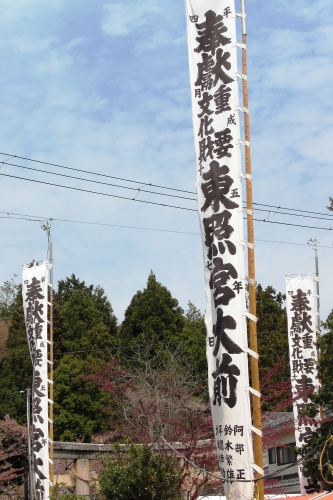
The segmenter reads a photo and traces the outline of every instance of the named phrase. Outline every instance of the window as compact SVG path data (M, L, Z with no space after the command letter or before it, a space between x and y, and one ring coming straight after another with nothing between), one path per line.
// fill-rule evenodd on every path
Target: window
M269 460L269 464L277 463L276 462L276 448L269 448L268 451Z
M284 446L286 447L278 447L277 450L277 465L282 465L290 463L296 461L296 455L294 449L296 443L289 443Z

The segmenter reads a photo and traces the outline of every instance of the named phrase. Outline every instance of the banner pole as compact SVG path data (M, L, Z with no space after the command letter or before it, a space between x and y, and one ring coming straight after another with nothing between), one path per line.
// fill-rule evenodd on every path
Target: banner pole
M246 23L245 0L241 0L242 18L242 72L243 76L242 81L243 90L244 122L245 144L245 160L246 182L247 214L247 230L249 247L248 248L248 277L250 278L249 289L249 312L256 318L256 296L255 273L254 234L253 212L252 179L250 140L250 126L248 96L247 69L247 36ZM262 436L253 432L254 456L254 463L263 470ZM252 396L253 426L260 431L262 430L260 397L253 395ZM258 361L255 357L251 356L251 383L253 388L260 394L259 368ZM249 320L250 340L250 349L257 353L258 352L257 329L256 322L251 319ZM264 500L264 483L262 479L257 482L259 500ZM262 474L256 472L256 478L263 478Z
M316 297L317 314L316 337L318 343L320 339L321 330L320 329L320 303L319 280L319 267L317 251L317 247L318 241L312 238L308 240L307 244L311 246L315 252L315 263L316 285ZM319 415L321 421L323 412L322 409L322 405L320 405L319 410ZM318 353L318 364L320 360L320 352L318 348L317 347ZM319 383L321 384L322 380L320 378Z
M49 457L50 461L49 465L50 481L51 485L55 484L54 483L54 447L53 443L54 435L54 428L53 424L54 414L53 410L54 408L53 373L54 349L53 342L54 335L53 334L53 250L51 234L51 221L50 221L48 233L49 245L50 273L50 313L49 346L49 362L50 360L49 369L49 397L50 401L49 406Z
M31 389L27 387L27 398L26 402L27 406L27 421L28 443L28 461L29 483L29 492L31 500L33 499L33 482L32 461L31 440L31 418L30 414L31 396Z

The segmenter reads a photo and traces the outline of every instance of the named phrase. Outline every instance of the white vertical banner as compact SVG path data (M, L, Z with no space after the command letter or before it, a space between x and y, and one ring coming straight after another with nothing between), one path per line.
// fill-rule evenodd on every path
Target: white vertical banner
M206 295L207 302L205 319L207 334L208 383L219 464L226 495L232 498L253 498L254 472L249 387L245 289L246 285L244 255L241 167L241 148L239 116L235 5L233 0L186 0L186 5L192 108L196 157L198 209L203 243Z
M317 374L317 354L316 341L317 319L315 287L316 276L311 274L305 276L299 276L295 278L286 277L287 307L289 347L291 374L291 384L293 399L293 408L295 423L295 432L296 446L301 447L309 443L316 426L316 420L303 415L302 413L312 402L310 398L311 393L317 390L319 386ZM301 470L301 466L299 466L299 475L302 494L306 494L306 489L307 481L303 476Z
M22 276L22 288L24 315L28 342L33 369L32 400L32 439L35 498L39 500L49 499L49 433L48 428L49 424L48 417L48 355L47 332L48 289L48 275L49 263L45 261L41 264L28 268L24 265Z

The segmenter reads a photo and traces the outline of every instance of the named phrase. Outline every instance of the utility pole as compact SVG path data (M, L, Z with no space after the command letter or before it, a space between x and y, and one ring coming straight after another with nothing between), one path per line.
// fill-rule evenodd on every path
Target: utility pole
M247 70L247 36L246 21L245 0L241 0L242 38L242 74L243 96L244 131L245 135L245 169L247 201L246 213L247 217L248 262L249 294L249 307L250 317L249 321L250 339L250 349L258 354L257 330L256 319L256 292L255 269L254 242L253 203L252 194L252 178L251 161L250 138L250 125L248 95ZM263 471L262 434L259 371L258 358L251 356L251 381L254 392L252 396L253 426L259 431L253 433L254 453L254 461L257 467ZM257 470L256 474L257 482L258 500L264 500L264 493L263 474Z
M312 248L315 252L315 264L316 286L316 293L317 313L317 317L316 334L317 342L319 341L320 333L320 306L319 285L319 268L317 251L317 247L318 243L317 239L312 239L312 238L307 241L308 245L312 247ZM320 406L320 419L322 419L322 406ZM318 362L320 358L320 353L318 350Z
M53 251L51 233L51 225L52 219L41 224L42 229L46 231L48 238L48 256L50 264L50 279L49 305L50 309L49 320L49 361L49 372L48 376L49 380L49 462L49 472L51 485L55 484L54 483L54 428L53 424L54 416L53 407L54 409L53 372L54 351L53 342Z
M29 481L29 489L30 499L33 500L33 480L32 463L31 442L31 420L30 411L31 393L31 389L29 388L26 390L27 394L26 398L27 412L27 421L28 443L28 459Z

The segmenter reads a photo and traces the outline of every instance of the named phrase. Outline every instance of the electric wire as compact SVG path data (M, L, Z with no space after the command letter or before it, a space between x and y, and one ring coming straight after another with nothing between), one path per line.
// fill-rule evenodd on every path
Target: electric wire
M44 181L30 179L22 177L10 175L8 174L0 173L1 176L18 179L41 184L63 188L71 190L83 192L88 193L95 194L108 197L133 201L152 205L156 205L164 207L179 209L183 210L196 212L198 210L189 208L165 204L144 200L117 195L106 193L98 192L90 190L68 186L61 185Z
M162 232L171 233L191 235L200 236L200 233L189 232L183 231L171 230L156 228L150 228L144 227L123 225L117 224L103 223L84 221L55 218L48 219L47 217L31 218L36 216L30 216L30 218L23 216L18 217L7 215L9 216L0 216L0 219L5 219L24 220L32 222L39 222L39 223L43 220L49 220L63 222L82 224L101 226L122 228L142 230L158 232ZM5 212L0 212L1 213Z
M88 174L114 179L143 185L143 184L163 189L176 191L191 194L196 194L195 192L191 191L174 188L139 181L123 178L95 172L74 168L52 163L48 162L41 161L19 156L17 155L12 155L5 153L0 152L0 155L4 155L9 156L12 158L16 158L21 159L28 161L37 163L56 167ZM8 160L4 160L6 161L0 162L0 164L7 163Z
M163 196L173 197L176 198L194 201L196 201L196 198L192 198L183 196L166 193L162 193L154 191L147 190L140 187L140 188L121 185L89 179L81 178L83 177L72 176L55 172L51 172L44 170L34 168L10 163L7 162L6 165L13 166L15 167L47 174L54 175L66 178L87 182L124 189L142 192ZM151 185L150 183L143 185Z
M198 233L181 231L150 228L113 224L84 221L56 218L32 216L26 216L26 220L40 222L41 220L48 220L64 222L85 224L115 227L121 227L133 229L139 229L151 231L167 232L183 234L201 235ZM274 224L291 226L321 230L332 231L333 227L329 228L320 227L316 226L312 226L275 221L254 218L254 221ZM184 210L195 211L191 209L162 204L129 198L123 198L134 201L139 201L150 204L155 204L166 207L179 208ZM16 220L24 219L23 214L15 214L11 212L6 212L2 211L1 213L7 214L9 215L0 217L3 219L17 218L12 216L9 214L19 215ZM255 239L258 241L296 245L308 245L304 244L291 242L283 242L271 240L265 240ZM317 245L318 247L327 248L331 248L331 246L323 245ZM113 196L118 197L115 195L105 195L108 196ZM77 188L68 188L72 190Z
M121 185L89 179L53 172L15 164L6 162L6 165L13 166L15 167L58 176L70 179L107 186L136 191L137 193L142 192L161 196L165 196L192 201L196 201L196 198L190 198L185 196L175 195L167 193L162 193L148 190L143 187L139 187L139 188ZM316 215L305 215L313 212L277 206L273 206L261 204L253 204L260 206L266 206L270 208L275 208L276 212L273 213L269 210L265 208L256 208L256 211L267 212L270 212L266 219L271 215L285 215L295 217L311 218L320 220L324 220L333 222L333 217L330 217L325 214L317 214L320 215L324 215L324 217L319 217ZM21 177L12 176L12 177L23 180L34 182L42 182L35 179L29 179ZM50 184L57 187L68 188L72 187L54 184ZM302 213L295 213L291 214L280 209L298 212L304 212ZM105 194L91 191L86 191L96 194L102 195ZM151 182L146 184L142 186L151 185ZM94 174L91 172L82 171L90 174ZM165 189L161 185L160 188ZM171 190L173 188L166 188ZM102 173L97 175L103 175ZM135 201L135 198L131 199ZM181 206L176 208L182 208Z
M19 168L25 169L48 174L62 177L75 180L113 187L152 194L171 197L185 200L196 201L196 198L191 198L183 196L175 195L167 193L162 193L148 190L143 188L139 188L126 186L105 182L87 179L80 177L67 175L55 172L51 172L44 170L24 166L6 162L6 165L13 166ZM277 208L277 211L273 214L269 215L285 215L297 217L310 218L329 221L333 222L333 217L319 217L315 215L292 214L280 210L291 210L296 211L296 209L291 209L283 207L275 207L271 207L272 208ZM256 208L256 211L266 212L268 210L264 208ZM263 206L265 205L259 204L257 206ZM303 212L309 213L307 210Z
M0 155L10 156L7 160L3 160L0 164L4 164L38 171L55 175L60 175L78 180L97 182L92 180L81 178L68 176L61 174L46 171L15 164L8 163L11 158L16 158L35 163L58 167L64 169L102 177L119 180L132 183L139 184L142 186L150 186L168 190L190 194L196 194L195 191L184 190L167 186L165 186L139 181L109 175L71 167L29 158L2 152L0 152ZM324 218L320 217L313 217L320 219L333 221L333 217L329 218L327 213L317 212L306 210L267 204L261 203L253 203L253 205L258 206L272 208L276 210L276 214L283 214L278 210L286 210L294 212L302 212L299 214L282 213L285 215L306 217L310 217L301 214L310 214L324 216ZM100 183L103 184L128 189L143 191L159 195L167 195L164 193L160 193L147 191L140 188L130 188L126 186L122 186L105 183ZM191 198L178 196L173 196L194 201L195 201L195 198ZM264 209L258 209L256 210L267 211ZM32 180L23 178L23 180Z
M304 459L310 456L317 451L320 447L324 445L323 443L317 446L308 452L305 456L300 458L289 464L287 466L272 473L261 477L248 480L233 479L229 482L249 483L247 482L257 482L261 480L266 480L273 477L290 468L300 464L304 461ZM201 471L211 476L224 482L226 482L226 480L220 476L218 476L196 465L196 464L189 460L169 443L165 440L163 436L159 437L175 452L191 465Z
M257 203L253 203L254 205L270 207L278 210L281 209L285 210L296 211L305 213L309 213L318 215L322 215L327 216L327 213L323 213L319 212L309 211L301 209L297 209L279 206L265 204Z

